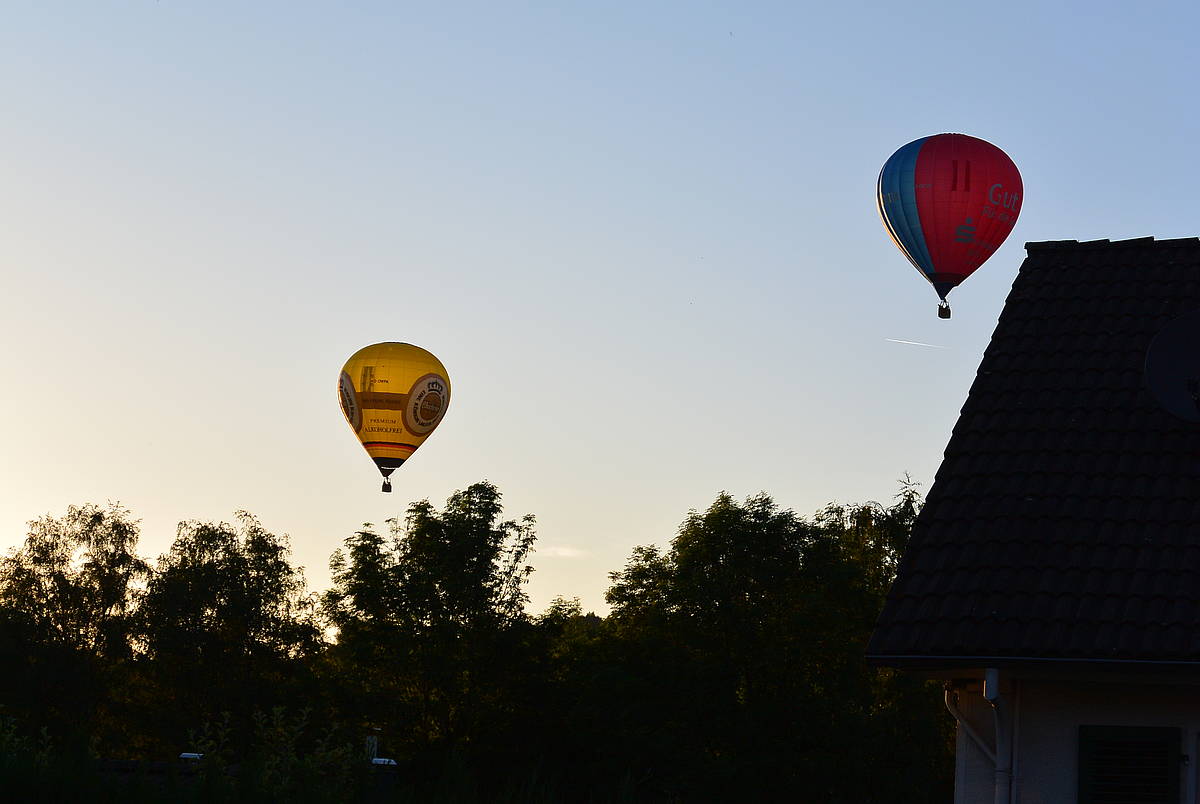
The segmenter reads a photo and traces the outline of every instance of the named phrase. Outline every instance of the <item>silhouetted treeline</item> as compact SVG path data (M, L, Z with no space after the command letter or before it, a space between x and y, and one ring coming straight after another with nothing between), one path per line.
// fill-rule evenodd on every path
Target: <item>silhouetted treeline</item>
M331 557L332 587L321 596L309 592L284 537L270 533L251 514L239 513L234 523L183 522L170 549L153 563L137 555L138 523L120 506L85 505L31 522L25 542L0 561L0 775L54 801L65 768L92 800L193 796L193 800L654 801L944 802L951 798L950 724L935 684L864 665L863 651L920 503L910 486L891 505L830 506L806 520L762 495L739 502L722 493L706 511L689 513L668 549L637 547L622 569L610 573L608 617L583 613L577 599L558 598L543 614L528 614L525 588L536 538L533 519L504 520L498 489L483 481L453 495L441 510L426 501L411 504L404 518L353 533ZM184 751L203 753L199 783L111 792L95 759L167 761ZM382 790L368 775L367 738L397 763L394 785Z

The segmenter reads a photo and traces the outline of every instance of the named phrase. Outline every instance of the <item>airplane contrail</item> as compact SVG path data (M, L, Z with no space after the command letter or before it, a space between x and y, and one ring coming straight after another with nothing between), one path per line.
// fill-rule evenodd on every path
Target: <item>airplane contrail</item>
M937 349L942 349L947 348L943 346L907 340L888 338L884 338L885 341L908 345L912 345Z

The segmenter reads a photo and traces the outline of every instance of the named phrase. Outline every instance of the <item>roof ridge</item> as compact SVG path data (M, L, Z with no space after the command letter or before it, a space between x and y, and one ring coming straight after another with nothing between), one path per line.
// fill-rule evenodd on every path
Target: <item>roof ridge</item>
M1108 247L1121 248L1154 246L1159 247L1172 247L1193 246L1200 242L1200 237L1185 237L1158 239L1153 236L1145 236L1119 240L1101 239L1082 241L1072 239L1041 241L1026 241L1025 246L1027 252L1066 249L1092 249Z

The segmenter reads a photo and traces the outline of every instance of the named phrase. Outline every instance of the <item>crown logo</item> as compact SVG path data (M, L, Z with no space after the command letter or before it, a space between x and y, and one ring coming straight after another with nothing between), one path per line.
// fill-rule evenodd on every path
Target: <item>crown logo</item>
M434 379L429 382L427 386L428 390L440 393L444 391L444 386L438 379Z

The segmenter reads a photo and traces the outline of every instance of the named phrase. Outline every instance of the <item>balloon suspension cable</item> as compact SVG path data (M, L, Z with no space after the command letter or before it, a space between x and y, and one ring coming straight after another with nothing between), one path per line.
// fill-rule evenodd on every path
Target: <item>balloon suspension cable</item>
M938 305L938 317L941 319L951 319L951 310L948 302L943 298Z
M382 484L381 491L389 494L392 490L390 478L385 477Z

